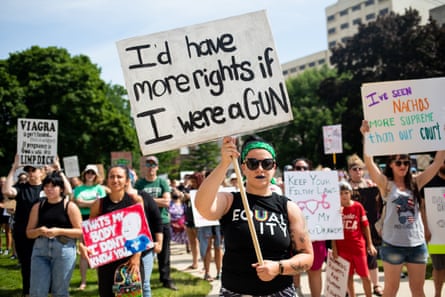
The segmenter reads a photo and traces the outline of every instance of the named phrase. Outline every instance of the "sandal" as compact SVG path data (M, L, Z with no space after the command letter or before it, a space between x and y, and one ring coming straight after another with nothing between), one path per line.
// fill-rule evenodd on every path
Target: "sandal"
M211 282L214 280L210 275L206 274L205 273L204 280Z
M379 285L375 285L373 288L373 294L375 294L377 296L383 296L383 291L381 286Z
M183 270L195 270L199 268L196 266L191 265L186 268Z
M83 291L86 287L86 284L81 284L78 289L79 290Z

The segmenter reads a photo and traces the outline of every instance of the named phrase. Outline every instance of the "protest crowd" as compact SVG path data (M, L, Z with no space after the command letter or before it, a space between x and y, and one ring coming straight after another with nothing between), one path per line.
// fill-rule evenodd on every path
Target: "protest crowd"
M1 251L3 257L18 258L22 275L23 296L45 296L49 293L69 297L70 279L77 261L81 271L81 282L77 290L86 290L89 251L82 236L80 221L97 217L101 214L137 203L144 204L145 214L155 244L149 249L98 267L100 296L113 296L113 277L116 267L122 263L129 263L133 272L142 273L143 296L151 296L150 283L151 271L156 261L159 266L160 280L164 287L176 291L180 289L171 277L170 243L181 244L190 258L190 265L183 268L185 272L200 271L206 281L221 280L220 296L239 296L243 294L267 296L305 296L300 287L299 274L308 272L310 296L324 296L322 290L326 285L320 271L326 267L330 256L334 260L341 256L349 262L347 288L348 296L355 296L353 277L355 272L360 276L366 296L397 296L398 287L405 268L409 279L412 296L425 296L423 292L427 259L431 255L436 296L441 296L445 271L443 254L428 254L426 245L431 236L425 213L424 187L443 187L445 183L445 151L438 151L429 167L420 172L412 173L409 155L389 155L385 170L380 169L365 152L363 160L357 155L348 156L346 170L334 170L321 166L313 168L311 162L304 158L290 159L282 173L291 174L297 177L302 173L335 171L338 182L338 190L341 207L344 239L311 240L302 210L306 206L293 202L284 196L287 184L283 175L278 176L275 152L271 145L259 138L247 140L239 153L229 136L223 140L221 163L211 171L186 174L182 180L169 180L157 175L160 164L155 156L145 156L144 173L138 176L134 170L121 166L111 166L105 179L101 177L97 165L88 164L79 177L66 177L57 158L53 165L41 167L20 167L17 156L7 177L1 177L2 189L2 236L6 240ZM260 249L265 258L259 262L251 240L238 240L250 235L245 220L232 220L236 217L241 218L240 186L245 188L250 206L254 214ZM281 218L278 223L287 225L276 228L288 231L280 240L264 231L264 220L272 224L274 215ZM233 157L240 158L243 179L238 184L238 176L229 169ZM68 249L75 253L70 258L57 261L57 256L47 252ZM391 227L394 221L417 225L406 232ZM44 286L41 277L42 265L47 265L51 282ZM380 283L377 275L379 258L383 260L384 281ZM46 256L53 257L57 264L44 264L41 259ZM365 120L361 128L363 134L370 130ZM216 275L210 275L209 265L216 265ZM380 230L376 223L381 217L384 223ZM77 248L81 255L75 261ZM266 243L277 241L273 246ZM13 207L8 203L15 200ZM331 256L327 251L333 248Z
M442 95L423 92L443 88L443 80L365 83L361 87L364 119L356 130L363 138L363 151L346 157L346 168L331 168L323 164L314 164L304 156L277 156L277 143L270 143L253 133L293 121L295 106L291 106L265 11L260 11L203 25L122 40L117 45L142 154L139 169L133 168L133 160L123 163L89 164L83 160L62 164L57 155L57 120L19 118L17 128L17 152L7 175L1 177L0 256L17 259L21 275L21 290L24 297L68 297L73 289L84 293L89 287L88 271L94 269L97 276L98 295L102 297L127 296L152 296L153 267L157 265L161 287L180 297L183 284L172 276L172 244L182 245L188 257L183 272L198 273L203 281L220 284L218 297L250 297L355 296L360 287L366 296L399 297L401 279L407 277L411 296L426 297L424 288L428 262L431 257L435 297L441 297L445 278L444 221L441 217L442 232L427 220L438 213L426 211L432 202L445 211L445 155L443 138L444 114ZM189 173L178 178L167 175L157 154L219 139L218 164L213 168L191 168ZM334 154L342 146L340 125L322 127L326 154ZM412 152L435 152L429 163L413 171ZM430 127L424 126L425 116L409 113L430 111ZM73 284L72 277L78 265L80 281ZM423 106L410 98L414 91L415 98L426 97ZM308 274L308 291L303 289L302 276ZM374 156L383 156L386 161L380 164ZM383 269L383 280L379 278L379 268ZM153 56L157 57L156 64L148 59ZM286 164L278 164L277 159L286 160ZM361 286L353 279L356 274ZM411 115L413 122L405 121Z

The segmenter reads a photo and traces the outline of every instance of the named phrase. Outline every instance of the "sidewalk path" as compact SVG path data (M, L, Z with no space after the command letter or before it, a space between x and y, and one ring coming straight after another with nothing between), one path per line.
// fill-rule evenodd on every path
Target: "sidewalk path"
M171 266L176 269L183 272L187 272L197 277L202 278L204 277L204 272L202 269L203 265L201 261L199 263L199 268L195 270L186 270L192 263L192 257L190 253L186 253L185 245L172 242L171 245ZM211 281L212 288L207 297L218 297L221 284L219 279ZM213 261L210 266L210 273L211 277L216 278L216 267Z
M204 274L202 270L202 264L200 261L200 267L196 270L184 270L192 263L191 258L191 254L186 253L184 245L176 244L172 242L171 247L171 266L180 271L188 272L200 278L203 278ZM411 296L408 283L408 276L400 280L400 286L397 297L404 297ZM219 280L214 280L210 283L212 284L212 289L206 297L218 297L221 284ZM306 297L310 297L310 292L308 284L307 274L303 273L301 276L301 280L302 290L305 296ZM424 289L426 297L434 296L434 285L432 280L426 280ZM363 290L360 278L356 276L355 279L356 296L365 296ZM216 269L213 261L210 268L210 275L215 278L216 275ZM380 282L383 286L383 274L381 271L379 275ZM323 279L325 278L323 274Z

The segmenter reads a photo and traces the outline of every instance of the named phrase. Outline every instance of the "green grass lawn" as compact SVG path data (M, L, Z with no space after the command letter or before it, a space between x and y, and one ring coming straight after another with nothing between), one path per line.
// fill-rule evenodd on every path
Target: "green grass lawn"
M162 285L159 281L159 275L156 262L155 263L151 280L152 292L152 297L168 297L185 296L204 297L210 292L211 286L208 282L187 273L185 273L172 269L172 278L180 291L173 291L162 287ZM17 260L11 260L9 256L0 255L0 296L17 297L21 297L21 278L20 271ZM88 280L87 287L84 291L78 291L77 289L80 284L80 276L78 266L76 266L71 283L70 297L81 297L98 296L96 271L92 269L88 269L87 280Z

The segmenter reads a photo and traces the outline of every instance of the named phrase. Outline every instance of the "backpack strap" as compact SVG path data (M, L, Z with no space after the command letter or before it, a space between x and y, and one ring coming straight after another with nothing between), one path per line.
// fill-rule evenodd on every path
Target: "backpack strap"
M64 209L66 214L68 215L68 206L71 201L68 199L63 198L65 199L64 204Z

